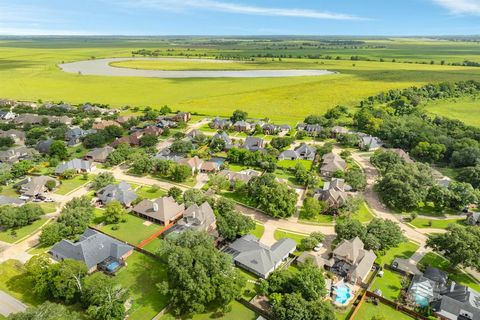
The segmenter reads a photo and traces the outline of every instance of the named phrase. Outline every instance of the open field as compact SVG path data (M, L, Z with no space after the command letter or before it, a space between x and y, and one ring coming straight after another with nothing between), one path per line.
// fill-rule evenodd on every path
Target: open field
M425 110L435 114L440 114L447 117L460 120L469 125L476 126L480 126L480 99L473 97L465 97L465 98L442 100L431 102L425 105Z
M138 41L123 39L48 39L43 41L22 39L18 40L0 40L0 81L2 85L2 97L23 100L63 100L71 103L96 102L109 104L117 107L127 105L159 107L168 103L174 110L178 109L212 115L228 115L236 108L244 109L253 117L268 117L273 120L293 124L311 113L322 113L330 107L340 104L352 107L361 99L384 90L424 84L428 82L451 81L474 79L480 80L479 68L439 65L440 60L451 62L461 62L467 59L474 61L478 59L478 44L470 43L423 41L408 39L369 40L368 44L386 46L382 48L345 49L341 47L329 49L307 48L284 49L274 44L271 49L265 49L265 45L247 41L237 45L201 46L195 40L185 41L167 53L166 48L171 48L172 44L168 39L145 39ZM325 69L339 72L339 74L314 77L236 79L159 79L147 78L90 76L64 73L56 65L60 63L83 60L92 58L129 57L132 50L143 48L160 48L162 56L172 56L185 55L186 49L195 45L190 54L211 57L218 55L243 57L269 53L293 57L278 59L255 58L256 63L267 69ZM359 61L327 59L296 59L309 54L338 56L345 60L354 55L378 61ZM433 65L427 64L379 62L379 58L389 61L436 61ZM241 67L252 66L248 63L241 63Z

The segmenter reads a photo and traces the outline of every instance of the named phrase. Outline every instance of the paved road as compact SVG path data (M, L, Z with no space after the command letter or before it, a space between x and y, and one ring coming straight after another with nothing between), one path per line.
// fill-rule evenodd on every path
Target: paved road
M10 315L11 314L17 313L25 311L27 307L21 302L15 298L4 292L0 290L0 314L6 317Z
M316 69L284 70L236 70L232 71L222 70L200 70L194 71L190 70L178 71L150 70L145 70L129 68L123 68L111 66L110 63L114 62L130 60L185 61L185 59L165 58L135 58L129 57L127 58L117 58L89 60L60 64L58 65L64 72L87 75L113 76L134 77L163 78L259 78L282 77L313 76L320 76L336 74L338 72ZM188 59L189 61L227 63L230 63L234 61L225 61L198 59Z

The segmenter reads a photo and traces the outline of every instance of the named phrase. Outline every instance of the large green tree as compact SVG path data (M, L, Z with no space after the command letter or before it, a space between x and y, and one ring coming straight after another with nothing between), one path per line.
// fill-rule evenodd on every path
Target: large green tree
M94 320L103 320L124 319L126 310L124 305L128 297L128 291L117 284L113 278L109 277L102 273L97 273L85 279L84 291L82 299L87 307L86 313Z
M68 310L64 305L53 303L47 301L36 307L32 307L28 308L25 312L15 313L10 315L7 319L10 320L79 320L83 319L78 313Z

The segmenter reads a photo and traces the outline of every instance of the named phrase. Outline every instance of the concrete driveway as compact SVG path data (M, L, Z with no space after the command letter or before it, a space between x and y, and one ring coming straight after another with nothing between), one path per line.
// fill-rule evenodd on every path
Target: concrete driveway
M10 315L10 314L17 313L25 311L27 307L22 302L2 291L0 291L0 314L6 317Z

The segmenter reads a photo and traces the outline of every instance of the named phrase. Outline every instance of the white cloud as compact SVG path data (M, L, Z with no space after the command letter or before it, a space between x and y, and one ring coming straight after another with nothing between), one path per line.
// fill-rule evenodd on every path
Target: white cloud
M480 0L432 0L437 4L447 9L454 14L467 14L480 15Z
M293 8L291 9L255 6L212 0L138 0L136 1L128 0L123 3L127 4L131 7L141 7L165 11L180 11L194 8L199 9L232 13L251 15L273 16L288 17L295 17L317 19L340 20L365 20L367 19L347 14L307 9Z

